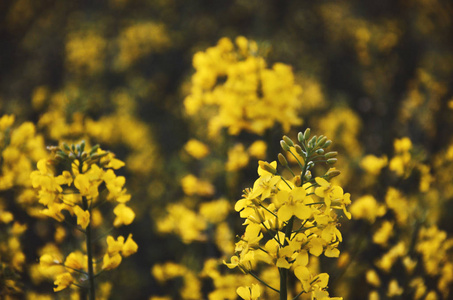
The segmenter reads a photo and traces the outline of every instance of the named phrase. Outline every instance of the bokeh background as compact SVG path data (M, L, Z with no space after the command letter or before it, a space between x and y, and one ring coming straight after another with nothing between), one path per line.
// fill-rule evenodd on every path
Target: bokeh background
M128 191L133 195L130 205L136 213L136 220L122 232L132 232L139 247L139 253L124 260L119 268L104 277L112 283L110 299L236 299L234 276L240 281L241 275L220 264L231 255L236 235L242 234L241 221L233 208L245 188L251 186L256 178L257 159L275 160L282 134L293 137L310 126L314 134L323 134L333 140L332 149L339 152L340 184L361 206L352 211L353 219L341 228L345 240L341 247L344 255L337 260L321 258L318 267L330 274L329 294L350 299L364 299L378 295L383 299L447 299L453 278L452 264L453 162L453 6L449 1L433 0L364 1L190 1L162 0L58 1L6 0L0 2L0 113L16 115L14 128L31 121L45 146L84 139L116 154L127 165L120 173L126 177ZM294 115L300 120L273 120L271 126L259 131L242 128L233 133L225 125L213 133L206 128L218 112L218 103L192 114L187 111L187 97L194 93L195 80L194 55L215 46L224 36L234 42L239 35L257 43L252 56L262 58L270 70L275 63L289 65L293 78L282 77L291 86L300 86L303 92L295 95ZM54 241L58 226L52 220L36 217L27 201L18 201L26 184L1 189L2 209L10 211L27 229L20 238L24 260L14 279L22 289L15 297L33 299L40 294L67 300L68 294L52 294L52 281L38 280L33 268L43 247ZM376 262L402 242L405 250L394 250L389 269ZM372 237L383 225L389 227L381 240ZM225 75L218 75L210 89L225 84ZM408 137L412 143L395 144L395 140ZM37 154L29 162L31 170L36 168ZM192 139L203 142L203 146L186 144ZM289 102L283 95L280 100L277 93L274 101ZM410 269L406 257L417 263ZM206 72L215 72L215 66L209 66ZM424 249L422 241L435 248ZM231 275L229 283L219 282ZM260 97L259 87L253 91ZM426 266L435 259L434 266Z

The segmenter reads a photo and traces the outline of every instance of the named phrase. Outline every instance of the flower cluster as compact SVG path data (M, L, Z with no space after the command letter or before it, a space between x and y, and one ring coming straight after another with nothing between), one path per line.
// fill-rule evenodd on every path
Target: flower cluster
M334 168L329 169L323 176L313 177L311 171L316 163L322 162L332 165L336 162L336 152L325 153L325 149L332 143L325 136L311 137L308 129L303 133L299 133L298 139L302 147L284 135L281 147L298 162L300 170L297 174L289 167L288 161L282 153L278 154L279 161L289 172L291 178L286 178L277 172L277 164L260 161L258 171L259 177L251 188L245 189L243 198L236 202L235 209L245 221L246 230L235 248L236 253L226 265L230 268L238 268L242 271L256 276L253 271L257 263L261 262L277 267L280 273L280 291L273 287L269 287L280 293L280 299L286 299L288 270L292 271L299 280L302 286L300 293L311 293L315 299L324 299L329 296L326 290L329 277L328 273L314 274L308 267L310 255L317 257L323 254L328 257L338 257L340 253L337 247L343 238L338 228L338 216L335 210L341 210L347 218L352 217L346 208L350 203L350 194L344 192L340 186L331 184L329 180L340 173ZM250 288L238 290L238 294L245 299L257 299L260 293L254 286Z
M96 146L85 152L85 142L70 146L64 143L62 148L56 147L50 147L54 157L50 159L41 159L37 165L38 169L30 174L33 187L39 190L38 195L39 203L45 206L41 213L60 222L66 222L84 234L86 242L86 255L79 251L71 252L64 261L45 253L40 259L41 265L48 266L56 264L63 266L56 275L54 292L63 290L72 284L89 288L90 294L94 294L94 277L102 271L114 269L121 263L122 257L126 257L136 252L138 247L130 234L126 240L121 236L115 238L109 235L106 240L108 246L103 258L102 265L98 264L95 256L93 244L97 237L93 237L93 229L103 221L100 206L107 202L115 205L113 212L115 216L113 223L114 227L131 224L135 217L135 212L126 204L131 198L124 187L126 179L122 176L117 176L114 171L124 166L123 162L115 158L112 153L104 151Z
M208 127L210 135L214 136L223 128L227 128L230 134L235 135L244 130L259 134L263 134L265 130L270 128L276 123L280 123L287 132L291 126L301 124L302 120L297 115L300 104L299 96L303 93L301 86L295 83L295 79L291 67L282 63L275 63L272 68L268 68L263 57L258 54L258 48L256 43L241 36L235 39L236 48L231 39L225 38L220 39L217 46L209 48L204 52L198 52L194 55L193 62L196 72L192 78L192 85L190 95L186 97L184 104L188 115L199 114L201 110L212 116L212 111L209 107L214 108L214 117L209 117Z

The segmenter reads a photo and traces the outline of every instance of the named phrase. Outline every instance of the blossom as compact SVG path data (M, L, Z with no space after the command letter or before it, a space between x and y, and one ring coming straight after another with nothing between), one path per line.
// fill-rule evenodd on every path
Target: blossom
M80 206L76 205L73 210L77 217L77 224L81 226L83 228L81 229L86 229L90 222L90 212L88 211L83 210Z
M115 220L114 221L114 227L118 227L124 224L124 225L128 225L132 223L135 217L135 214L133 210L122 203L120 203L115 207L113 211L116 216Z
M68 272L65 273L57 275L55 282L54 280L54 285L58 286L56 287L54 287L54 292L57 292L62 290L66 288L71 285L74 281L74 279L70 273Z
M252 284L251 288L247 286L243 287L238 287L236 291L239 296L243 299L248 300L254 300L259 299L259 298L261 294L260 288L258 284Z

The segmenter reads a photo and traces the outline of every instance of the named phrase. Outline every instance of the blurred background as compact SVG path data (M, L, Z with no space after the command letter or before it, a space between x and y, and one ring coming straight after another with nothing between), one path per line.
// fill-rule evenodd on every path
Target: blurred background
M137 216L133 224L117 232L126 235L132 231L140 252L124 260L120 267L104 277L111 282L111 299L236 299L234 284L219 283L207 263L220 262L215 271L226 276L237 274L220 264L233 253L235 236L242 233L241 221L232 208L244 189L254 184L258 159L275 161L282 134L293 137L310 126L314 134L323 134L333 140L332 149L340 153L337 167L343 174L337 179L353 200L365 198L368 204L341 228L345 241L341 249L346 255L338 261L320 259L318 267L330 274L330 294L348 299L363 299L379 296L383 299L426 299L432 290L438 299L447 299L453 276L440 267L451 261L452 248L447 241L453 232L452 214L453 144L453 4L442 0L324 1L233 1L121 0L97 1L5 0L0 2L0 113L16 115L15 127L31 121L46 145L85 140L115 153L126 165L120 173L126 177L126 185L132 196L130 204ZM216 46L222 37L229 38L234 43L239 35L257 43L250 55L262 58L270 70L277 62L290 66L289 85L301 87L293 113L300 121L277 120L259 132L244 127L232 133L226 125L214 132L207 132L207 125L218 111L202 108L196 113L188 112L187 97L194 94L196 67L193 63L194 55ZM17 281L22 290L14 297L34 299L40 295L67 300L65 292L51 294L52 281L41 280L31 271L39 256L39 251L55 238L58 226L51 220L33 217L28 204L16 203L25 187L9 186L1 191L2 206L28 227L21 239L24 262ZM433 271L427 271L425 253L416 247L418 239L426 239L421 228L433 228L446 234L434 252L442 254ZM387 272L375 262L404 240L407 249L395 259ZM370 237L386 222L391 222L393 235L378 244ZM425 291L403 262L406 255L416 262ZM409 151L400 168L387 163ZM394 276L405 292L389 292ZM405 137L411 139L411 145L398 148L394 141ZM372 269L380 279L379 284L363 275ZM218 75L210 88L224 84L226 75ZM383 213L367 218L366 213L375 214L378 206L387 206ZM382 159L380 168L366 167L377 164L363 159ZM392 188L399 192L394 202L388 190ZM187 143L193 139L200 141L203 146ZM223 288L225 294L208 295ZM37 165L35 159L29 162L32 169ZM407 219L397 220L403 211ZM283 97L274 101L290 102Z

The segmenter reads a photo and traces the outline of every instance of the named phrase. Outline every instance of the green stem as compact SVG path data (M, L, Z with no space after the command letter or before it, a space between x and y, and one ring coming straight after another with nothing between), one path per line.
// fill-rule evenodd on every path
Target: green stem
M283 268L279 268L280 278L280 300L287 300L287 283L288 269ZM294 215L293 215L288 222L285 229L285 240L283 246L287 246L289 244L288 240L291 236L294 220Z
M292 190L291 186L289 184L280 174L276 173L277 175L281 177L281 178L290 189Z
M91 221L91 208L90 210L90 222L87 227L85 231L86 239L86 248L87 252L88 268L89 293L89 300L95 300L95 286L94 279L95 277L93 263L93 258L92 239L92 235L91 228L92 230ZM83 204L85 208L88 208L88 202L86 198L87 197L83 197Z
M292 299L294 300L298 299L305 291L302 291L297 295Z
M294 153L290 150L288 152L295 158L300 168L302 168L302 164ZM308 158L308 153L307 156ZM305 163L304 166L306 165Z
M280 291L272 287L265 282L256 275L254 273L250 272L250 276L251 275L261 283L272 290L278 293L280 293Z
M279 268L280 278L280 295L279 299L282 300L287 300L287 276L288 270L284 268Z

